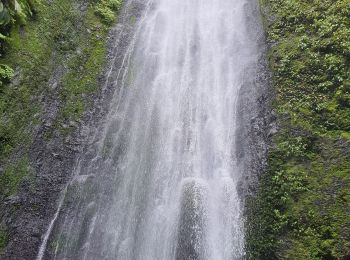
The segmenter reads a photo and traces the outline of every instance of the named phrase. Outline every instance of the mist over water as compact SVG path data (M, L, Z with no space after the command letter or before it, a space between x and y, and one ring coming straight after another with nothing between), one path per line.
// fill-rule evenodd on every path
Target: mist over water
M172 260L225 260L240 259L244 254L244 226L241 201L237 187L242 177L241 162L237 159L236 136L238 125L238 112L239 92L254 69L259 55L257 44L249 33L247 14L250 0L151 0L146 6L143 17L139 22L124 58L124 65L115 82L116 88L105 123L100 128L87 153L79 160L74 179L65 192L65 202L68 206L60 214L57 226L53 231L58 242L53 245L54 259L65 259Z

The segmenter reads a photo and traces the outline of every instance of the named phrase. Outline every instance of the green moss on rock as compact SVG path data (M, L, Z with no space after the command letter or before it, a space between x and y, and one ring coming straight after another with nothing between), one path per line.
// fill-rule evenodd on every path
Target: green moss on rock
M82 114L92 101L88 98L97 90L99 72L103 67L106 55L107 43L106 37L108 33L109 27L96 13L96 8L101 5L105 5L112 10L115 18L122 2L114 0L110 1L102 0L97 2L91 1L84 12L80 11L79 4L68 0L61 0L50 3L36 1L36 18L25 25L13 24L8 42L5 47L4 56L0 58L0 77L5 84L0 87L0 161L3 165L11 164L11 155L16 152L24 156L32 140L31 132L33 128L40 123L41 115L44 109L42 105L45 96L52 95L54 90L50 83L55 74L64 74L53 80L59 85L59 110L54 126L64 130L65 123L79 120ZM6 178L1 174L0 179ZM49 133L45 136L50 137Z
M0 64L0 202L2 206L0 212L0 224L6 207L4 201L14 196L25 181L29 186L34 179L35 174L31 174L31 164L28 153L33 140L33 134L38 127L43 124L42 119L45 112L45 103L47 98L56 99L58 105L55 111L53 122L44 129L43 137L48 143L53 136L68 134L74 130L83 113L92 103L93 94L98 90L98 78L105 64L107 48L107 37L111 24L116 21L122 1L110 0L94 0L88 1L72 0L45 1L35 0L21 0L20 3L31 3L35 8L35 15L28 16L27 23L15 22L6 28L6 39L0 38L1 49ZM5 227L1 226L0 231L0 259L1 252L6 245L8 239ZM102 6L108 8L113 14L113 19L106 20L96 11ZM1 25L0 33L3 33Z
M0 224L0 259L3 259L4 250L8 242L8 234L7 230L5 226Z
M122 0L102 0L98 2L95 8L95 14L99 16L105 24L112 24L116 19L116 12L120 9L122 4Z
M28 178L30 177L31 169L28 158L24 158L17 161L16 161L11 164L7 165L3 172L1 173L0 182L0 195L3 196L8 196L12 195L16 193L18 187L23 180L23 179ZM2 199L1 196L0 199Z
M278 114L279 131L274 137L272 147L269 154L269 168L261 178L259 190L256 196L248 199L247 247L248 259L313 259L341 259L350 254L350 145L349 141L350 131L349 81L350 77L350 36L350 4L348 0L315 0L311 1L287 0L262 0L261 7L264 17L268 43L270 44L269 61L273 76L272 84L276 95L274 107Z

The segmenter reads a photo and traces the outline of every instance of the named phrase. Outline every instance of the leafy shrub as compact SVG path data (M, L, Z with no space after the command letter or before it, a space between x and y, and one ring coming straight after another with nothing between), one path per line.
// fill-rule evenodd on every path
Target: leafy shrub
M3 84L7 83L13 78L14 74L14 73L13 69L9 67L10 66L4 64L0 64L0 87L4 85Z
M116 20L117 10L118 12L122 4L122 1L120 0L102 0L98 2L95 8L95 13L101 18L104 23L109 24L111 24Z
M0 39L6 39L10 31L11 25L16 24L25 24L28 18L32 17L35 12L34 8L35 4L30 0L3 0L0 3Z

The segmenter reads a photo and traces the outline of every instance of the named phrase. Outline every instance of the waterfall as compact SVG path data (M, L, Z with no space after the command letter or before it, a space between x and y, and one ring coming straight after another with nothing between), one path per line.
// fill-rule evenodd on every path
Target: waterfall
M143 11L123 59L123 65L114 82L115 89L105 121L100 126L87 151L78 162L74 178L65 191L64 202L50 241L51 246L45 244L46 250L51 250L49 259L65 259L172 260L222 260L241 259L244 255L244 222L242 214L242 200L238 187L242 177L241 163L237 156L238 103L240 90L244 88L248 78L253 77L259 53L256 42L249 32L249 20L246 15L250 0L150 0Z

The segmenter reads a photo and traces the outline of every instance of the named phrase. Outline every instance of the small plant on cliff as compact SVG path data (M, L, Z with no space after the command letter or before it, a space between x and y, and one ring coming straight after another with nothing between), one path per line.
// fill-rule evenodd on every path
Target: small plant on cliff
M35 10L34 6L38 3L30 0L1 0L0 5L0 40L6 40L9 35L10 31L12 25L17 24L21 25L25 24L27 20L35 14Z
M120 8L122 4L122 1L120 0L102 0L98 2L95 8L95 13L101 18L103 22L107 24L111 24L116 20L117 12Z
M34 7L37 3L31 2L34 0L1 0L0 5L0 57L5 56L5 49L8 44L12 44L11 43L10 33L13 25L24 25L28 19L34 15L35 11ZM8 65L2 64L0 66L0 87L8 82L12 79L13 75L13 71Z
M7 65L1 64L0 65L0 88L4 83L8 83L13 77L14 76L14 72L12 68Z

